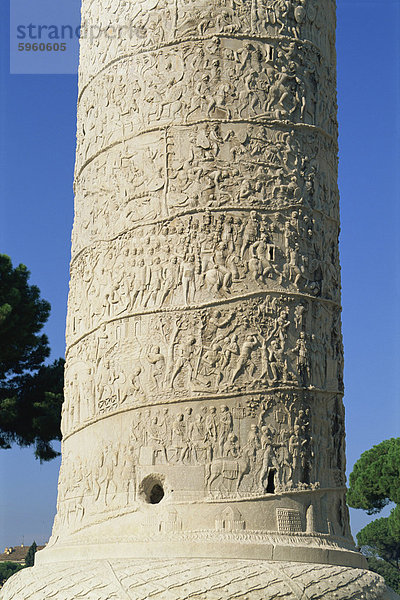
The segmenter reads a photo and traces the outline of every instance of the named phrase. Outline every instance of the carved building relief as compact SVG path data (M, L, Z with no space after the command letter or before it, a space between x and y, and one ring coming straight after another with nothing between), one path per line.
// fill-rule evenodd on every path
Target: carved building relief
M163 404L136 409L123 419L123 434L107 443L91 444L86 451L67 442L60 475L57 528L72 532L103 519L140 511L143 504L143 482L149 479L169 481L174 490L169 501L173 503L190 499L209 501L264 497L282 497L289 492L293 496L332 487L343 488L343 449L337 442L337 436L344 423L340 398L330 395L320 398L313 392L277 392L249 396L239 396L235 399L213 399L195 403ZM277 509L277 530L284 533L306 530L328 532L329 527L326 521L311 514L308 497L300 496L301 518L297 516L300 509ZM234 524L226 515L218 517L217 530L245 529L241 518ZM164 525L163 530L182 530L181 517L176 513L170 525ZM177 490L174 485L183 478L186 482Z

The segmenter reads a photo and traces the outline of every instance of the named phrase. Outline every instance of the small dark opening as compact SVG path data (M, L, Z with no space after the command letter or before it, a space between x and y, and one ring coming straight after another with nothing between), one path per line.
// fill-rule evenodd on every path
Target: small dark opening
M306 463L304 467L303 474L302 482L306 484L309 484L310 482L310 467L308 463Z
M270 469L268 476L267 490L267 493L275 493L275 479L276 469Z
M274 252L273 248L270 248L269 251L269 258L270 260L274 260Z
M155 484L152 488L149 497L149 503L153 504L157 504L163 499L164 495L164 491L161 485L157 484Z

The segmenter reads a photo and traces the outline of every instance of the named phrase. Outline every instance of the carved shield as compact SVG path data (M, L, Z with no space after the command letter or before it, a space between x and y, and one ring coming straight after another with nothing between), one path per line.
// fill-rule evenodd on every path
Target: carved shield
M299 6L295 8L294 13L297 23L302 24L305 22L306 18L306 14L305 10L303 6Z
M224 461L222 467L221 473L222 477L226 479L233 480L237 479L239 475L239 465L237 461Z

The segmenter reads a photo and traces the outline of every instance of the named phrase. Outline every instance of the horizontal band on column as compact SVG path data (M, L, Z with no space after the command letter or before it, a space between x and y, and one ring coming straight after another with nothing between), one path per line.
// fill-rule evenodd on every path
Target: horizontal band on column
M167 131L175 127L190 127L205 123L209 123L228 124L232 125L237 124L262 125L278 125L284 128L295 129L319 133L331 142L335 147L335 151L337 148L335 138L319 126L296 122L296 123L284 120L268 119L263 116L257 116L251 119L223 119L207 118L195 121L176 123L151 127L147 129L142 129L136 134L128 138L113 143L99 151L85 161L75 174L75 179L78 179L86 167L99 156L108 151L118 146L128 142L142 135L158 131Z
M83 247L71 257L70 267L72 268L75 262L85 253L99 244L106 244L116 241L133 232L141 228L167 224L175 219L193 215L201 215L207 213L212 214L235 212L249 213L255 211L258 213L269 215L280 214L305 208L303 204L292 204L281 208L272 209L252 206L245 206L226 205L219 207L202 208L190 209L175 213L171 216L167 216L159 219L148 221L144 223L139 222L131 227L120 232L116 235L110 238L100 238ZM309 208L310 212L319 214L325 219L333 223L339 228L340 224L339 220L328 215L318 208ZM128 200L131 201L145 196L144 195L133 197Z
M178 46L182 44L190 42L197 43L203 41L209 41L213 39L231 39L255 41L262 43L279 42L279 41L288 42L293 42L306 47L311 47L322 56L322 52L319 47L310 40L304 40L288 36L279 35L275 36L261 36L254 34L234 34L215 33L204 36L194 36L185 38L181 38L150 47L142 48L138 45L138 51L131 53L122 55L114 59L108 63L91 78L82 88L78 97L78 108L81 99L87 89L99 75L105 72L111 67L121 61L149 52L155 52L160 50Z
M117 409L111 412L102 413L97 417L90 420L63 436L63 441L67 440L75 434L107 418L137 410L149 409L160 406L172 406L182 404L213 402L217 400L226 400L238 398L245 396L263 396L275 393L287 393L291 392L304 393L311 393L316 395L338 397L343 397L344 391L325 390L314 388L306 388L293 385L293 386L266 387L261 389L253 390L246 389L245 391L226 393L218 393L180 398L175 398L169 399L165 398L150 403L146 402Z
M81 341L97 331L105 324L121 321L141 316L150 315L174 313L190 312L207 308L212 308L233 303L238 301L251 299L270 295L277 296L285 295L291 297L305 299L323 303L341 310L341 305L332 300L321 298L298 292L280 291L270 290L260 291L238 296L234 296L226 299L219 298L209 302L196 305L169 307L145 310L134 313L129 313L128 315L115 317L111 319L103 321L97 326L84 334L69 344L66 349L66 357L68 356L69 350Z

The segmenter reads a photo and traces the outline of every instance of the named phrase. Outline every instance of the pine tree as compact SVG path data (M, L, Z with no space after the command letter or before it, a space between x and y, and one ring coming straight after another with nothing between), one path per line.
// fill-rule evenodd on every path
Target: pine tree
M0 254L0 448L10 448L13 442L21 446L35 446L35 456L41 460L49 460L58 455L52 446L51 441L61 439L60 425L63 396L63 370L64 362L61 358L50 365L43 364L50 353L47 338L41 331L49 316L50 304L40 297L40 290L35 286L28 283L30 273L24 265L13 268L11 260L8 256Z
M395 505L388 517L376 519L363 528L357 535L357 542L366 556L371 570L380 574L385 577L386 581L395 591L400 592L400 438L394 438L384 441L363 453L355 465L349 479L349 489L347 497L348 504L354 508L361 508L369 514L377 514L391 502Z
M35 554L37 550L37 545L35 541L34 541L30 547L25 558L25 566L28 567L33 567L34 565L34 560Z

